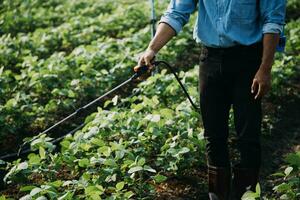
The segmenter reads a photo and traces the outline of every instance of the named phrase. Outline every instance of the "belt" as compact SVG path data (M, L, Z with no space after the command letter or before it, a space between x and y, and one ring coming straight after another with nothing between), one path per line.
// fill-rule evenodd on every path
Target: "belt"
M261 50L263 46L262 42L258 42L250 45L237 45L229 47L219 47L221 48L217 47L211 47L205 46L203 47L209 51L214 52L228 52L237 51L237 52L239 51L252 50L250 51L255 50Z
M242 55L240 56L254 55L262 56L263 45L262 42L258 42L251 45L238 45L230 47L222 48L224 47L218 48L204 46L202 49L202 53L206 54L223 55L233 56Z

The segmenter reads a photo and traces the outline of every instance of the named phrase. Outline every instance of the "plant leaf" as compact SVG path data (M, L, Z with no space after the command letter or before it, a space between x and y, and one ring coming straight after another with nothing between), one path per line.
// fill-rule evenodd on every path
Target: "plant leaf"
M286 176L286 177L290 175L290 174L293 170L293 167L287 167L284 172Z
M144 168L144 170L154 173L156 173L156 170L147 165L145 165Z
M130 168L130 170L128 172L129 174L137 172L143 170L143 167L139 166L134 167Z
M119 191L123 189L125 184L124 182L120 182L116 184L116 188L118 192Z
M155 182L159 183L163 182L167 180L167 177L159 174L155 175L154 178Z

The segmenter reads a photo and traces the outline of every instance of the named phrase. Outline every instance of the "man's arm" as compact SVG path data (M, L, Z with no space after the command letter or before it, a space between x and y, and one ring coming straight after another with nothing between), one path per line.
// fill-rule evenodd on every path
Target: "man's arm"
M167 10L164 14L161 19L155 36L150 43L147 49L143 54L139 60L138 66L134 68L135 72L141 65L145 64L151 68L152 68L151 61L162 47L168 43L171 39L173 37L179 33L184 25L188 22L190 15L196 8L197 1L193 0L171 0Z
M265 0L260 0L259 3L261 18L263 25L263 31L262 29L263 37L263 55L261 65L254 78L252 83L251 92L255 94L255 99L263 97L269 90L271 86L271 70L274 60L274 56L279 39L279 34L283 31L283 27L285 22L285 14L286 0L271 0L273 1Z
M255 99L260 98L266 94L269 90L271 87L271 71L274 60L274 56L276 51L276 47L279 41L279 34L275 33L265 33L263 37L263 55L261 64L259 69L256 74L254 79L253 80L252 88L251 89L252 93L255 93Z
M274 56L276 51L276 47L279 41L279 34L277 33L265 33L263 39L263 54L261 66L262 70L266 71L270 71L274 61Z
M139 67L139 66L146 65L148 66L150 70L153 68L151 61L159 50L173 38L176 34L175 30L169 25L165 23L160 23L157 29L157 31L154 38L151 41L146 51L145 51L140 59L137 67L133 68L136 72Z

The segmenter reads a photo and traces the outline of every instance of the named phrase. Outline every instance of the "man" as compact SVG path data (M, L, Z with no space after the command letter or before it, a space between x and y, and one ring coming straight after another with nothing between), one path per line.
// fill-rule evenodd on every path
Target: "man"
M285 13L285 0L171 0L167 10L161 19L155 36L142 56L139 61L139 66L146 64L150 69L153 67L150 61L154 58L155 54L174 36L178 34L182 28L188 21L191 13L198 7L198 16L194 31L194 39L203 44L200 60L199 85L201 110L207 144L207 155L208 171L209 193L210 199L218 199L222 200L233 199L240 199L247 188L254 190L258 180L261 158L260 136L261 132L261 99L269 90L271 83L271 72L276 46L279 40L279 36L283 29ZM235 127L237 134L237 144L239 155L239 163L232 168L228 153L227 141L228 137L228 120L230 107L233 106ZM231 184L233 192L230 197Z

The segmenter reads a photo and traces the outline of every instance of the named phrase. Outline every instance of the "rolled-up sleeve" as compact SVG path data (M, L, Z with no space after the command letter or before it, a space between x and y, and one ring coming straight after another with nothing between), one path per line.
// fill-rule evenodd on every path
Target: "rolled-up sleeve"
M195 9L197 4L197 1L195 0L171 0L170 2L167 10L161 18L159 22L160 23L166 23L172 27L175 31L177 35L182 29L185 24L189 21L190 15Z
M267 0L260 0L260 9L262 20L263 25L263 29L262 32L265 33L280 33L283 31L283 27L285 23L286 5L286 0L271 0L273 1Z

